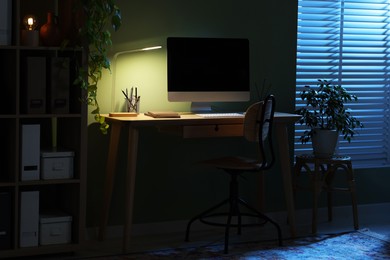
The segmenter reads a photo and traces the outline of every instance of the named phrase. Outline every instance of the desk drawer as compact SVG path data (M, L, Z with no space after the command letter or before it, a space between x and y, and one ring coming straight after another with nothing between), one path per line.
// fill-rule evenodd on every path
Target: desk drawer
M202 125L180 126L158 126L159 132L168 134L172 134L180 136L184 138L196 138L219 137L228 137L243 136L243 124L224 124L218 125Z
M239 136L243 136L243 125L239 124L235 124L231 125L212 125L190 126L183 126L183 138L192 138L213 137L226 137Z

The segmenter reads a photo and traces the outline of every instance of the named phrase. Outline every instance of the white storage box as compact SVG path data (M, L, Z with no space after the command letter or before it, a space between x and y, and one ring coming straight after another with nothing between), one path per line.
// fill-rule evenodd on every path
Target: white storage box
M71 236L72 216L64 214L60 214L40 214L40 245L63 244L67 244L71 242Z
M52 179L69 179L73 178L74 173L73 172L73 164L74 152L70 151L61 151L54 150L50 151L41 151L41 179L45 180Z

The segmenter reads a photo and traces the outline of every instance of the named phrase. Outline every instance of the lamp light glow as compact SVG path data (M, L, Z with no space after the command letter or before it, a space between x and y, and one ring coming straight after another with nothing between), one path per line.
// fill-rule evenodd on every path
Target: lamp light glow
M23 23L26 29L26 30L31 31L35 30L38 24L37 20L35 16L30 14L31 15L26 15L23 19Z
M162 48L162 46L154 46L152 47L148 47L140 49L143 51L146 51L158 49Z
M159 46L146 47L138 49L128 50L123 51L115 53L114 58L112 59L116 60L116 58L120 55L128 53L132 53L146 51L154 50L162 48L162 46L158 45Z
M138 52L148 51L152 50L161 49L162 47L161 45L157 45L157 46L146 47L138 49L128 50L118 52L113 56L112 67L112 88L111 101L112 111L114 111L116 90L116 61L118 57L119 56L123 54L133 53Z

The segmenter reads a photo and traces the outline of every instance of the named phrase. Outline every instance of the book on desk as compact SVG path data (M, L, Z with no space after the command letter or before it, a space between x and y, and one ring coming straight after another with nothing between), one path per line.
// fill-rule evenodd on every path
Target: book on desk
M154 118L179 118L181 117L179 113L178 112L168 111L149 111L145 113L145 115L150 116Z

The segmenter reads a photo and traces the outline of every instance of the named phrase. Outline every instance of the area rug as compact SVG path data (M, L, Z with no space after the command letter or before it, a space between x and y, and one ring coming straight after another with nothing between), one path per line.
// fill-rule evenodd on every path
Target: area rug
M223 254L223 244L209 246L182 248L171 248L155 251L142 252L124 255L120 255L102 258L97 259L120 260L178 259L194 259L198 260L207 259L287 259L352 259L356 260L379 259L390 259L390 242L377 235L367 230L360 230L360 231L338 234L332 234L320 235L290 240L285 240L282 247L276 246L275 241L261 241L245 243L232 244L229 248L229 254Z

